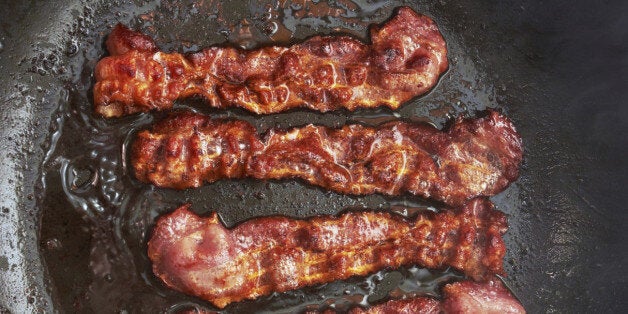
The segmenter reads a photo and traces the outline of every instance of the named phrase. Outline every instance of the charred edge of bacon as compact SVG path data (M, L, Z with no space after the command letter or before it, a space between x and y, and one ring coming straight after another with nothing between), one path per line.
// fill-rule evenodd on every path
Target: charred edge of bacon
M395 109L402 103L431 89L448 66L446 44L436 25L430 18L416 13L409 8L403 6L389 21L378 27L371 27L371 41L368 45L348 36L317 36L290 47L277 46L246 50L229 47L212 47L186 56L178 53L166 53L159 51L151 38L120 25L116 26L106 41L106 45L111 55L99 61L95 70L94 103L96 112L105 117L117 117L128 114L171 108L175 100L192 96L204 98L213 107L235 106L260 114L276 113L299 107L303 107L323 112L342 108L350 110L386 106Z
M252 125L245 121L213 119L207 116L186 112L173 115L138 134L132 145L131 159L136 179L161 187L180 189L196 187L222 179L233 178L279 179L298 178L317 186L340 193L355 195L365 195L375 193L394 195L409 193L457 206L474 197L495 195L503 190L518 177L518 169L522 159L521 139L510 120L494 111L488 111L484 117L473 119L458 119L444 132L430 125L396 121L373 127L350 125L337 129L311 125L287 130L272 129L261 137Z
M422 213L410 220L391 213L366 211L348 212L338 216L320 216L304 220L276 216L255 218L230 229L225 228L215 213L206 218L199 217L184 206L158 220L148 244L148 255L153 264L153 271L168 287L206 300L221 308L233 302L260 297L275 292L283 292L308 286L365 275L383 269L411 265L438 269L452 267L477 280L487 279L494 274L503 274L503 261L505 246L502 237L507 228L506 216L485 199L479 198L456 210Z

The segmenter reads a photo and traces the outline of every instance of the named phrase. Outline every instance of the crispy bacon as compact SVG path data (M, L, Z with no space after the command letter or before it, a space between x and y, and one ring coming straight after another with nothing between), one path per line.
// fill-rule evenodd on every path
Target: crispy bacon
M168 286L179 291L202 298L221 308L233 302L303 287L371 273L382 269L414 264L431 268L453 267L478 280L485 279L494 274L503 274L503 261L505 246L502 237L507 228L506 216L485 199L479 198L468 202L463 208L436 213L430 212L419 214L415 219L406 219L395 214L368 211L348 212L339 216L320 216L305 220L277 217L254 218L231 229L225 228L215 213L204 219L196 215L184 206L158 220L148 245L148 255L153 264L153 271Z
M416 13L409 8L401 7L395 16L381 26L371 27L371 43L367 45L353 38L345 36L317 36L290 47L266 47L254 50L245 50L229 47L212 47L187 56L177 53L160 53L151 38L120 25L115 27L106 43L111 56L103 58L96 66L94 93L95 111L104 117L116 117L132 113L171 108L176 99L192 96L199 96L207 100L209 106L221 108L235 106L260 114L276 113L298 107L304 107L323 112L343 108L350 110L385 106L395 109L402 103L431 89L448 66L446 44L436 25L430 18Z
M453 125L444 132L426 124L417 124L395 121L376 127L369 127L355 124L336 129L310 125L285 131L273 129L260 139L251 123L242 121L211 119L200 114L186 113L174 115L155 125L152 129L140 132L132 146L131 159L137 179L162 187L181 189L200 186L204 182L212 182L224 178L239 178L276 179L299 178L312 184L337 192L355 195L378 193L396 195L407 192L456 206L476 196L489 196L500 192L518 177L518 168L522 158L521 140L510 120L491 110L486 116L475 119L457 119Z
M433 298L425 297L416 297L414 298L399 300L391 300L385 303L366 308L356 307L349 310L348 314L437 314L441 313L441 302ZM322 312L325 314L334 314L338 312L331 310L327 310ZM315 313L307 313L311 314Z
M391 300L384 303L366 308L358 307L349 310L348 314L436 314L443 313L447 314L462 313L503 314L522 314L526 313L524 308L519 302L503 285L500 280L495 278L485 282L479 282L465 281L448 284L443 288L443 300L440 301L430 297L416 297L405 299L395 300ZM322 312L322 314L333 314L337 313L335 310L329 309ZM316 314L320 312L310 311L303 314Z

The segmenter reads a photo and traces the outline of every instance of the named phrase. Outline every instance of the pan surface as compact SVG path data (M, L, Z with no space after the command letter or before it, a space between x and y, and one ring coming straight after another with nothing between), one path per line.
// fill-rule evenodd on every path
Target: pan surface
M198 214L216 210L229 226L254 216L280 214L303 218L317 214L333 214L347 208L424 208L434 205L410 196L390 198L378 196L352 197L326 192L297 181L265 182L250 180L223 181L194 190L178 191L159 189L137 182L129 173L125 148L135 132L164 116L157 112L108 121L92 114L92 72L97 61L105 55L103 41L117 21L152 35L163 50L189 52L217 43L252 48L270 44L289 44L316 34L341 32L365 39L368 24L384 22L399 5L407 5L435 19L448 43L450 68L433 91L404 105L399 111L377 110L320 114L306 111L293 111L279 115L257 116L236 110L212 110L195 100L180 101L175 107L248 120L262 130L313 123L338 126L352 121L373 124L400 118L432 123L440 127L452 116L469 115L486 108L498 108L514 121L525 142L525 159L520 180L491 200L509 216L505 281L529 312L628 312L626 214L628 123L628 21L628 3L616 0L593 5L590 1L477 1L469 4L456 1L232 1L61 1L55 3L0 1L0 96L2 100L0 135L0 312L170 312L193 308L211 308L208 303L167 289L152 275L144 247L155 218L189 201ZM339 308L412 293L438 294L436 285L460 274L409 267L227 306L224 313L257 312L285 313L333 305Z

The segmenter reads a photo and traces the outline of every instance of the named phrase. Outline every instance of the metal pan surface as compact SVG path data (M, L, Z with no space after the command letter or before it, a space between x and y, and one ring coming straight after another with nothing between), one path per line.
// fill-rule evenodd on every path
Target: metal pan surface
M155 218L188 201L199 214L215 209L230 226L255 216L278 214L300 217L336 213L347 208L424 209L435 205L413 197L349 197L314 188L298 181L264 182L249 180L222 181L196 190L177 191L155 188L138 182L130 175L125 151L133 133L164 116L156 112L112 120L99 119L92 111L93 66L106 54L103 43L112 26L120 22L152 35L163 50L187 52L218 43L248 48L272 44L290 44L316 34L343 33L365 40L368 25L386 20L397 6L406 5L435 19L448 43L450 68L433 91L404 105L399 111L379 110L319 114L303 110L259 117L239 110L212 110L193 100L179 101L175 107L248 120L263 131L272 127L287 127L315 123L338 127L348 122L375 124L399 118L442 125L453 116L472 115L479 110L494 107L511 117L523 137L526 155L520 180L491 200L509 216L505 281L529 312L627 312L628 304L624 296L628 293L626 224L628 133L628 29L628 4L619 0L593 4L588 1L478 1L471 3L451 1L85 1L66 0L51 2L0 2L0 122L0 313L69 312L175 312L182 309L211 308L206 302L166 289L151 273L144 247ZM438 294L439 283L461 275L447 270L431 271L410 267L240 303L226 308L223 313L262 312L286 313L332 305L342 308L412 293Z

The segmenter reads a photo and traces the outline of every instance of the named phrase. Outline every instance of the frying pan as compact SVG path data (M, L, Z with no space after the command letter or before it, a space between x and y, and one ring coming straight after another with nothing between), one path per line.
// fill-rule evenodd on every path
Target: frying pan
M449 44L451 67L431 93L410 102L397 111L377 110L320 114L299 110L277 115L259 116L236 110L211 110L194 100L180 101L176 107L249 120L262 130L314 123L336 126L352 121L373 124L398 118L423 121L442 126L451 116L468 115L489 107L497 108L513 119L525 142L525 159L519 180L492 201L509 216L505 281L529 312L628 312L626 215L628 124L628 4L624 1L477 1L469 2L447 1L316 1L308 4L301 1L114 1L66 1L0 1L0 117L0 313L65 312L172 312L183 308L209 307L205 302L167 289L152 276L145 252L145 243L156 217L188 201L198 213L217 210L228 226L258 215L282 214L297 217L336 213L346 208L361 207L388 209L432 206L414 197L351 197L329 193L297 181L261 182L250 180L222 181L196 190L176 191L158 189L137 182L128 172L126 146L135 132L163 116L157 112L108 121L94 116L91 109L92 72L96 61L106 54L103 43L112 25L121 22L151 34L164 50L193 51L216 42L250 48L273 43L287 44L315 34L341 32L365 39L367 24L383 22L398 5L406 4L435 19ZM428 271L410 267L264 298L226 308L226 312L290 312L327 304L342 307L366 300L373 302L404 290L434 294L438 283L460 275L448 270Z

